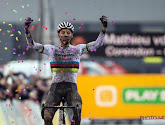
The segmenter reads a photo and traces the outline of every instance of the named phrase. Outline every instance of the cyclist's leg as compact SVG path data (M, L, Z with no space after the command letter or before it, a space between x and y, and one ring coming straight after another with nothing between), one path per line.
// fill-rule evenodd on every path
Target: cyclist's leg
M60 105L61 99L59 95L55 93L56 88L56 84L54 82L51 86L50 90L47 97L45 104L45 106L55 106ZM46 108L44 111L44 119L45 125L53 125L52 122L54 115L57 110L58 109L52 108Z
M69 106L76 106L78 103L78 110L75 110L74 108L73 113L73 117L74 123L71 123L71 125L80 125L81 119L81 114L82 104L82 100L78 92L79 91L69 91L71 92L67 93L67 102Z

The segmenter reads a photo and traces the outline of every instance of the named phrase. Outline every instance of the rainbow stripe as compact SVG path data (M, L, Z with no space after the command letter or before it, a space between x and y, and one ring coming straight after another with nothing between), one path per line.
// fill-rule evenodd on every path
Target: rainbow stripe
M78 73L79 66L79 62L50 62L51 69L53 73Z

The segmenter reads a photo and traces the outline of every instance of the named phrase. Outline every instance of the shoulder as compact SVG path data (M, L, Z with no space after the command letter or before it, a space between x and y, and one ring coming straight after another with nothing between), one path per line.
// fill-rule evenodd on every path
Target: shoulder
M79 44L75 46L78 48L82 48L86 47L87 44Z

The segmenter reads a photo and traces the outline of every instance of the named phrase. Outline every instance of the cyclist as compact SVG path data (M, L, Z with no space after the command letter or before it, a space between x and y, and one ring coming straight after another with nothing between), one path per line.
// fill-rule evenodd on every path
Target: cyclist
M71 125L80 125L81 119L82 100L78 92L76 83L79 66L80 58L82 54L95 51L97 48L103 45L104 38L107 26L107 17L103 15L100 19L102 23L103 27L96 41L91 42L87 44L80 44L76 46L72 46L70 43L71 39L73 38L74 28L72 24L68 22L61 22L57 28L58 36L60 40L60 45L56 46L47 44L48 45L43 45L39 43L36 43L32 38L30 32L29 27L33 20L29 17L25 19L25 29L24 27L26 40L29 47L30 48L34 49L40 53L46 54L49 57L51 70L53 75L52 76L52 84L45 103L45 106L55 106L60 105L60 103L62 99L62 97L66 97L66 101L69 107L70 106L76 106L78 103L78 111L73 110L73 122L71 122ZM43 119L44 119L45 125L53 125L52 122L53 117L57 109L53 108L54 109L46 109L41 111L41 114ZM44 118L43 117L43 113L44 114Z

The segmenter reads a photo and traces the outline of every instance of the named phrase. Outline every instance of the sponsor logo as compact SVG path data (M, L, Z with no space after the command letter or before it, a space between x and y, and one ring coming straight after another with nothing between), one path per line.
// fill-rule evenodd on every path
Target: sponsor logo
M112 86L108 86L104 85L106 86L100 86L96 88L96 92L95 97L96 105L102 107L111 107L115 105L116 105L117 101L117 91L116 87Z
M159 104L163 103L164 105L165 101L165 88L150 88L146 87L148 88L125 88L123 91L123 99L124 103L134 103L139 104L137 103L155 104Z

